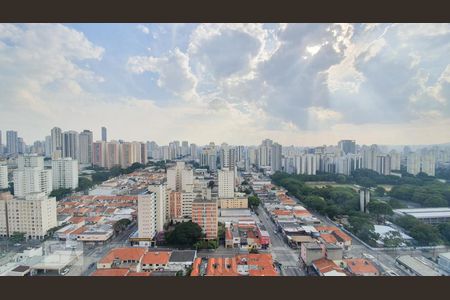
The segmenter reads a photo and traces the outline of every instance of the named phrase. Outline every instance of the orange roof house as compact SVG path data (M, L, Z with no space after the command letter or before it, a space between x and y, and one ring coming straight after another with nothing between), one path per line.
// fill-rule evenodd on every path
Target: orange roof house
M130 271L127 269L99 269L90 275L93 276L126 276L128 275Z
M351 259L345 259L344 261L346 265L348 270L353 274L359 276L378 276L379 272L377 268L373 265L373 263L366 259L360 258L355 258Z
M130 262L132 261L137 262L141 260L141 259L147 251L147 249L143 248L115 248L117 249L112 249L108 254L99 261L99 263L104 264L108 264L113 262L117 259L122 262Z
M142 261L142 264L147 265L154 265L158 264L159 265L164 265L168 264L171 253L172 252L166 251L160 251L156 252L151 251L144 254Z

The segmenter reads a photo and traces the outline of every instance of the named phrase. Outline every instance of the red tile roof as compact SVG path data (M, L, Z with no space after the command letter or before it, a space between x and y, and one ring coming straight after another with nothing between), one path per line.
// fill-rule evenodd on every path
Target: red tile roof
M162 265L163 264L167 264L169 261L169 257L170 259L171 252L167 251L161 251L155 252L151 251L144 254L144 256L142 260L142 264L158 264Z
M117 258L121 260L122 261L128 260L139 261L144 255L147 251L147 249L143 248L115 248L117 249L112 249L108 254L99 261L99 263L111 263Z
M373 263L366 259L358 258L355 258L351 259L345 259L344 261L347 265L348 270L352 273L356 275L379 275L379 271L378 270L373 264Z
M127 276L127 275L129 272L129 270L127 269L99 269L95 271L91 276Z

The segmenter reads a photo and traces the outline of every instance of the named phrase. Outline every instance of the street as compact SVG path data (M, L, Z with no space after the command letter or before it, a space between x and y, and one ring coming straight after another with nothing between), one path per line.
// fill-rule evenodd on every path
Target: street
M295 250L289 247L283 239L278 233L275 233L276 227L267 214L261 207L258 207L258 216L262 224L264 225L270 236L271 244L271 248L269 249L272 254L274 259L281 264L281 275L288 276L303 276L305 275L303 271L299 266L299 250Z

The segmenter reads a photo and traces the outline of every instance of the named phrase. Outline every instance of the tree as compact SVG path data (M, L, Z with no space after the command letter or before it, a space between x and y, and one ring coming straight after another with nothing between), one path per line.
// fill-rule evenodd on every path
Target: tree
M124 230L128 227L131 222L129 219L120 219L120 220L115 223L114 223L113 227L115 231L116 232L120 232Z
M25 233L19 232L13 232L13 234L9 237L11 238L9 238L11 242L15 243L19 243L25 241Z
M191 221L176 224L174 229L170 232L166 233L166 240L168 244L173 245L184 247L193 247L195 243L197 243L202 237L202 229L198 224Z
M447 244L450 243L450 223L442 223L438 225L438 229L442 237L447 243Z
M249 206L253 209L257 208L260 204L261 200L260 202L260 199L256 196L253 195L248 197L248 202Z
M338 175L336 178L336 183L340 184L344 184L346 181L346 177L342 175Z
M52 197L56 197L56 200L60 200L62 199L71 193L73 191L69 188L67 189L65 188L58 188L60 189L53 190L50 194L49 196Z
M374 195L380 197L381 197L385 196L386 192L386 191L383 187L379 186L375 188Z
M324 213L326 211L327 205L327 204L323 197L318 196L314 195L312 195L305 197L305 199L303 201L308 207L320 213Z
M225 224L220 222L218 224L218 239L220 240L224 240L225 238Z
M89 179L85 177L79 177L79 181L78 186L76 189L76 191L86 191L88 190L94 185L92 181Z
M386 215L393 215L393 213L392 209L388 203L382 201L372 200L374 201L370 201L368 205L368 209L370 213L376 216L377 221L383 221Z
M386 234L386 235L382 240L385 248L386 247L390 248L397 247L398 247L404 244L405 241L404 240L401 236L401 234L397 231L391 231Z

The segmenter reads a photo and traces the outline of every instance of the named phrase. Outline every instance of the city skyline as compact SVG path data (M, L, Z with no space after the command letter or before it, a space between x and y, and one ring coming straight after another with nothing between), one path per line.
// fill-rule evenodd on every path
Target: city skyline
M155 141L164 145L173 140L188 140L204 146L213 140L217 145L223 141L236 145L257 145L267 137L283 145L312 146L335 144L342 139L354 139L360 144L399 145L421 145L448 143L450 139L449 97L450 67L449 47L450 25L444 24L157 24L0 24L0 106L1 131L16 130L27 144L45 138L53 127L80 132L85 129L94 130L94 140L100 139L100 127L108 128L108 140Z

